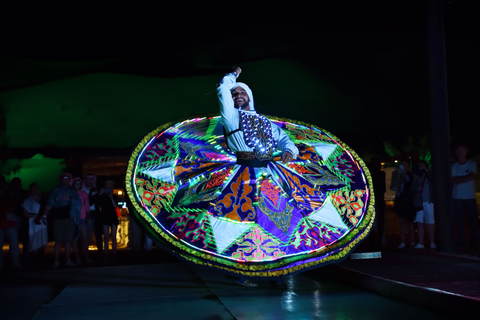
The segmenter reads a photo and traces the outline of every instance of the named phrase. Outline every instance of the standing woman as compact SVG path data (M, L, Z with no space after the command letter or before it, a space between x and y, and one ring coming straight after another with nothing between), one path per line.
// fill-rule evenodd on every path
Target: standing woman
M79 232L78 237L75 238L74 248L79 248L80 256L84 263L89 262L88 255L88 249L87 226L88 224L90 207L88 194L83 190L83 181L79 178L75 178L72 183L73 188L76 190L80 198L81 202L80 220L79 227Z
M103 231L104 251L104 262L106 263L110 258L110 262L114 263L117 247L117 241L116 239L117 229L119 222L116 210L117 206L117 202L113 194L113 180L108 180L103 187L100 192L100 196L97 203L99 211L98 214L99 222L102 226ZM112 245L112 249L111 256L109 257L109 236L111 236Z

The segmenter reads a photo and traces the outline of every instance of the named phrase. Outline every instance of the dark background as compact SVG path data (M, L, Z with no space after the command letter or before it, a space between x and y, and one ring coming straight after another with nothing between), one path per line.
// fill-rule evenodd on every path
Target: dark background
M254 92L257 112L312 123L332 132L366 159L375 154L384 158L427 146L430 136L426 10L424 1L396 1L381 5L372 1L340 1L328 6L322 4L309 8L261 12L244 4L236 4L231 7L204 5L197 10L188 5L181 10L168 7L73 7L2 9L0 67L0 97L2 157L29 157L38 152L53 156L64 154L102 156L127 154L145 134L163 123L218 112L218 104L214 93L216 81L235 64L241 66L244 72L239 80L248 83ZM479 23L473 1L446 1L444 5L451 140L463 140L469 145L471 155L478 155L478 92L480 64L478 60L478 39Z

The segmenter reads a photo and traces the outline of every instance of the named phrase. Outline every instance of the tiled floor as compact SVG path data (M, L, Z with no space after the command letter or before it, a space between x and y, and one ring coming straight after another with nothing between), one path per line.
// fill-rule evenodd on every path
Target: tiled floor
M314 272L307 272L288 278L286 290L272 288L268 282L260 282L259 288L247 288L235 284L232 279L222 274L176 262L158 264L145 264L69 269L35 271L19 273L4 273L0 275L1 319L104 319L213 319L390 319L443 319L441 316L420 308L391 300L330 280L324 275Z

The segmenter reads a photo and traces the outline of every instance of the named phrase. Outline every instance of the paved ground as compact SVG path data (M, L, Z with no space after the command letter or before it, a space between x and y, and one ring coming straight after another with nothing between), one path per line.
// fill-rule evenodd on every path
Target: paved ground
M123 249L119 253L116 265L90 266L85 267L52 269L48 267L38 270L17 271L7 270L0 274L1 319L139 319L281 319L450 319L468 316L471 311L480 307L480 262L478 258L446 255L425 251L410 250L383 252L381 259L358 260L348 259L343 262L290 277L287 282L287 289L275 289L267 282L261 282L259 288L246 288L236 285L232 279L216 272L195 267L178 261L157 248L136 256L130 249Z
M348 259L338 264L323 267L288 278L287 289L283 290L272 288L268 282L262 282L259 288L246 288L238 286L229 278L221 274L182 263L155 247L152 251L134 253L128 248L119 250L116 265L91 265L84 267L51 269L52 257L51 243L47 249L46 267L34 270L15 271L8 268L0 273L0 319L159 319L384 319L444 319L471 318L471 312L480 310L480 258L474 254L464 255L439 253L431 250L395 249L397 237L393 220L387 220L387 234L388 246L382 249L379 259Z
M470 318L472 310L478 310L480 306L480 259L474 256L460 255L450 255L429 251L418 251L410 250L382 252L382 258L378 259L360 260L349 259L339 264L329 268L335 279L377 294L393 299L439 312L452 318L463 316Z
M230 278L216 272L198 268L179 262L165 260L161 263L146 263L122 264L129 253L125 251L117 266L50 269L21 272L5 272L0 276L1 314L1 319L192 319L402 319L406 317L413 319L450 319L448 315L364 291L355 286L336 281L336 277L341 274L337 266L330 269L319 269L290 277L287 282L287 289L275 289L267 282L261 282L259 288L247 288L236 285Z

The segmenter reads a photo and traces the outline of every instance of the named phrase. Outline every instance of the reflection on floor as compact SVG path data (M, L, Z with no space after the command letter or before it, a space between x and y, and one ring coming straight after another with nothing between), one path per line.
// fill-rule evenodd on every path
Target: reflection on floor
M178 262L156 264L142 264L107 267L77 268L0 275L0 294L2 298L2 320L19 319L139 319L388 319L442 319L442 317L420 308L404 304L375 295L329 280L327 275L318 270L304 273L287 278L287 289L275 289L266 281L260 282L259 288L248 288L237 285L232 278L214 271L203 269Z

